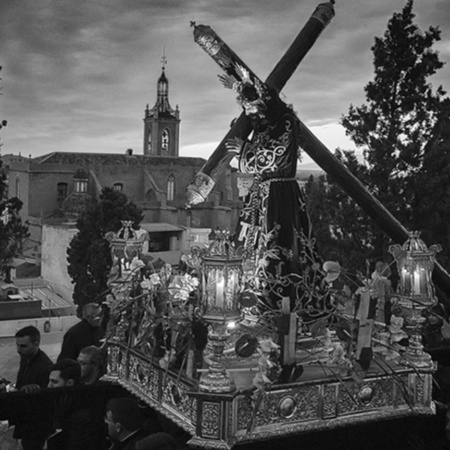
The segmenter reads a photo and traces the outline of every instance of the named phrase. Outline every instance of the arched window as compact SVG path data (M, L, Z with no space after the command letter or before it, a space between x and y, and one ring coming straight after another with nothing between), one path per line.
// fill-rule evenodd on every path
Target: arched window
M113 188L114 191L121 192L123 191L123 183L114 183Z
M170 138L169 131L166 127L166 129L164 129L162 133L161 144L161 149L164 151L168 151L169 149L169 142Z
M167 182L167 201L173 201L175 196L175 178L172 174L170 175L169 176Z

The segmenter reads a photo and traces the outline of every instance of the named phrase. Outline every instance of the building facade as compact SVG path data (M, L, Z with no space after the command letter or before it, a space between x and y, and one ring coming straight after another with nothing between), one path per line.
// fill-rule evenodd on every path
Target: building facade
M24 250L39 261L41 255L42 233L43 226L73 223L85 205L98 198L103 188L110 187L121 192L142 209L144 216L143 224L151 224L152 241L156 251L178 250L186 246L177 242L185 229L234 229L241 205L237 183L237 170L231 167L225 168L207 202L186 208L186 188L206 162L203 158L179 156L179 142L180 114L177 107L174 111L169 104L169 83L163 66L161 75L157 81L157 99L153 108L146 107L144 114L144 145L142 154L136 154L129 148L124 153L56 152L33 158L25 158L19 155L6 155L2 157L4 170L8 173L9 197L18 197L23 203L21 214L23 220L28 222L31 236ZM195 241L195 233L191 231L190 235Z

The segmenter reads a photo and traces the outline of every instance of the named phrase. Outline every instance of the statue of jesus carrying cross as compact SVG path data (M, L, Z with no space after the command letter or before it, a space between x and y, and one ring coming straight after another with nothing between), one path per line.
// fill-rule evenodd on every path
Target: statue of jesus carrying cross
M226 137L222 150L216 158L218 165L234 156L239 156L239 168L241 172L253 174L253 183L241 212L235 235L236 244L244 248L244 270L250 289L257 293L262 311L297 313L305 323L332 310L327 291L323 289L323 276L312 236L304 198L295 177L300 148L299 121L293 110L278 95L279 89L261 81L229 47L208 27L202 25L195 28L194 34L198 42L226 72L219 77L224 86L234 90L238 94L237 101L243 107L247 134L253 130L251 141L245 141L245 132ZM330 2L319 7L312 20L315 27L308 34L307 46L304 54L333 15L333 8Z
M301 147L371 218L394 242L401 244L409 238L409 232L362 184L311 132L302 122L298 119L299 135L299 143ZM320 34L334 16L334 0L319 5L291 45L267 78L264 84L279 93ZM241 114L188 188L188 204L193 204L205 201L215 182L215 177L232 158L227 143L233 138L237 137L245 140L252 130L252 125L249 118L246 114ZM208 52L229 76L239 77L236 70L238 66L244 67L249 73L251 78L256 79L256 76L234 52L208 27L202 26L195 26L194 36L196 41ZM450 275L437 261L433 274L433 280L438 288L450 296Z

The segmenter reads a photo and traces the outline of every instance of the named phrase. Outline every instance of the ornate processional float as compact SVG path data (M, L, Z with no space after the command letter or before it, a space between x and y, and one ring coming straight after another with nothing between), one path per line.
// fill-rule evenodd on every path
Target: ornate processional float
M111 296L108 300L112 315L117 318L115 333L108 343L108 366L106 379L119 384L192 435L189 445L193 447L229 449L238 444L403 417L432 415L435 411L432 396L433 364L424 351L419 338L421 321L415 319L436 302L430 278L436 246L428 251L416 233L396 253L401 268L405 254L423 274L410 284L410 273L401 269L403 289L392 299L401 309L396 310L390 325L377 321L377 307L385 291L380 286L387 282L382 274L375 275L351 295L332 287L336 278L343 275L337 263L327 262L323 265L335 309L307 325L301 322L302 311L297 314L295 334L283 335L279 327L286 315L281 311L261 314L256 307L254 293L244 290L240 255L230 242L228 233L219 233L207 249L196 249L184 258L178 271L167 265L155 268L145 255L124 250L120 263L129 268L119 276L115 273L111 280ZM136 249L144 243L140 237L116 238L111 239L112 252L117 254L117 247ZM281 352L293 351L289 364L281 365ZM417 292L428 294L417 301Z
M188 444L194 447L229 449L239 444L395 418L432 415L435 411L432 395L433 364L424 351L419 338L423 316L436 302L431 278L438 246L427 248L417 233L407 234L404 245L391 247L401 279L399 293L391 293L389 279L384 268L367 275L351 288L340 282L347 276L337 262L317 263L314 250L308 243L308 233L296 234L294 242L301 242L306 263L301 263L293 248L283 252L283 264L303 270L285 271L274 263L279 255L267 243L276 234L278 225L263 232L266 218L260 219L247 225L251 232L259 232L259 240L252 234L247 235L247 242L258 242L259 247L239 246L230 232L218 231L208 247L191 249L176 269L165 263L159 264L141 253L145 235L138 236L129 223L124 222L121 231L108 235L115 264L111 270L107 303L114 319L114 332L108 343L108 366L106 379L116 382L187 431L192 437ZM278 93L334 14L333 3L324 3L318 7L286 54L264 84L209 27L195 25L194 38L234 81L233 88L242 96L250 84L262 98ZM204 201L214 185L214 177L229 160L227 146L231 138L246 139L253 125L247 115L242 114L188 189L188 200L190 204ZM271 178L255 176L257 195L295 185L290 176ZM318 150L315 139L299 120L300 147L309 153ZM387 300L396 306L389 321L384 317L383 306ZM243 107L254 107L257 101L243 99ZM369 195L357 181L356 186ZM385 210L377 204L377 212Z

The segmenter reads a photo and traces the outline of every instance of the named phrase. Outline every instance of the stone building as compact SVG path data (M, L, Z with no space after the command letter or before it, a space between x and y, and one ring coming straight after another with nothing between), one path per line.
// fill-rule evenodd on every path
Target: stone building
M144 114L144 142L142 154L138 154L129 149L122 154L112 153L70 152L56 152L33 158L28 158L18 155L6 155L2 157L4 170L8 173L9 197L17 196L23 203L21 214L24 221L28 221L31 237L24 250L39 261L41 257L42 230L45 225L53 227L72 223L84 206L98 196L105 186L122 192L143 210L144 218L142 226L150 232L150 251L180 250L185 245L179 242L185 236L184 231L189 230L188 239L195 240L195 230L226 229L231 229L235 226L241 204L237 184L237 171L229 166L218 180L207 202L186 209L186 188L206 161L201 158L179 156L179 142L180 114L178 107L174 110L169 103L169 83L163 66L161 75L157 81L157 99L153 108L146 107Z

